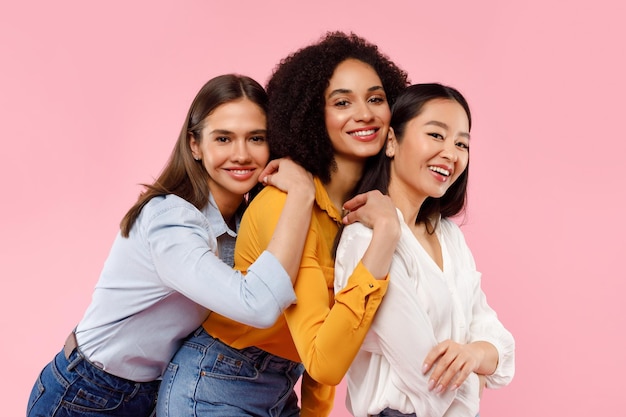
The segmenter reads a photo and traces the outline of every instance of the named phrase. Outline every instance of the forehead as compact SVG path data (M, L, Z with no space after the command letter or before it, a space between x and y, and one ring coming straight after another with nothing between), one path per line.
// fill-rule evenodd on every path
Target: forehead
M215 108L204 120L204 125L210 129L218 129L226 126L230 127L237 126L248 128L255 126L254 128L265 128L266 120L266 115L262 108L247 98L243 98L222 104Z
M439 121L464 131L469 132L469 122L466 111L461 104L454 100L442 98L435 98L425 103L420 114L414 119L418 119L423 122L434 121Z
M350 58L341 62L335 69L329 81L329 85L326 91L327 92L340 88L356 91L360 89L368 89L374 86L383 86L380 78L372 66L360 60Z

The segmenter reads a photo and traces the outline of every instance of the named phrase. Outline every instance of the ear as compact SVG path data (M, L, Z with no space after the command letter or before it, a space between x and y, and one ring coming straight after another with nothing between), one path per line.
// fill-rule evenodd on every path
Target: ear
M393 128L390 127L388 133L387 137L388 136L386 144L386 149L385 153L387 157L392 158L395 156L395 151L397 143L397 142Z
M189 134L188 132L188 138L190 149L191 147L192 155L195 160L200 160L202 159L202 155L201 148L199 143L196 139L194 134L190 132Z

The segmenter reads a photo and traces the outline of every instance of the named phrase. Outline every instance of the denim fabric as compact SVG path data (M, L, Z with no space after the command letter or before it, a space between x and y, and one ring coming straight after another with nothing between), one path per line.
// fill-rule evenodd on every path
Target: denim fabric
M199 329L187 339L172 360L164 374L157 406L158 417L199 416L226 417L255 416L279 417L299 416L298 400L293 386L304 371L304 365L274 355L255 347L250 347L239 350L225 344L206 333L203 328Z
M148 417L153 415L160 381L138 383L114 376L105 372L86 360L78 350L75 350L67 360L62 351L43 369L32 390L28 403L27 417L94 417L109 416L132 417Z

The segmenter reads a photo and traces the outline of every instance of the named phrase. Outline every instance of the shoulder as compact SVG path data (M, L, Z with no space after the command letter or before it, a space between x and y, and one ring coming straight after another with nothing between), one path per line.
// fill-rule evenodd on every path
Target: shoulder
M464 243L464 236L462 231L458 224L452 220L447 218L445 218L440 220L439 226L441 230L442 235L447 238L457 240L462 240Z
M148 224L158 220L170 223L175 223L198 222L203 223L207 222L206 216L192 204L180 197L172 194L154 197L145 205L141 212L139 220L144 223Z
M285 203L288 194L272 186L266 186L254 198L250 203L246 211L268 211L281 210Z

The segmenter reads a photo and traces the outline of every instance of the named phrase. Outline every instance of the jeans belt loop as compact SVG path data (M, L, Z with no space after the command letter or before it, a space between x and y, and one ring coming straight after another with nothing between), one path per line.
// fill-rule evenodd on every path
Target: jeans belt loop
M73 352L74 350L78 348L78 345L75 333L76 332L72 331L66 340L63 349L64 355L67 360L69 360L70 356Z

